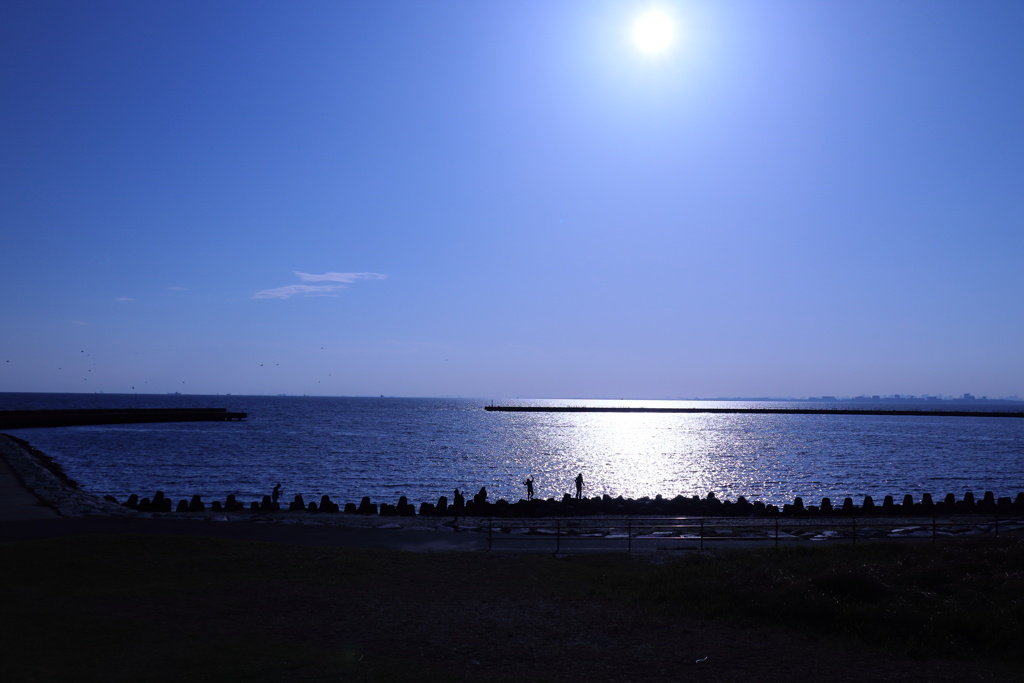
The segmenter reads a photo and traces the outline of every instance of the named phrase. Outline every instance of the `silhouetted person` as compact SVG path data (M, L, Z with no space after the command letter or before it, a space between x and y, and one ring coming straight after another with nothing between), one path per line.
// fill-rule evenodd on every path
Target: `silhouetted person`
M279 498L282 490L280 482L273 488L272 495L272 502L276 504Z
M533 478L531 474L524 482L527 492L527 500L532 500L534 495Z
M576 497L577 499L581 499L582 495L583 484L584 482L582 473L579 473L575 479Z
M454 509L455 517L464 516L465 512L465 501L464 497L458 489L454 489Z
M487 496L487 492L486 487L482 487L478 493L474 498L474 500L478 505L482 505L486 503Z

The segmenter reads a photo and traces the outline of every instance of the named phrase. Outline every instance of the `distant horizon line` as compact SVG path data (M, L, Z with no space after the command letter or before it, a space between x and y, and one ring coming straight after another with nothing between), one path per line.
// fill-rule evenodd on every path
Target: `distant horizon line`
M557 401L662 401L760 401L789 402L856 402L881 403L904 402L949 403L1024 403L1024 399L1017 395L1000 397L976 396L969 394L953 396L898 394L863 396L831 396L783 397L779 396L715 397L614 398L593 396L578 397L498 396L362 394L258 393L212 393L105 391L0 391L0 395L19 394L161 396L223 396L353 398L450 399L493 401L534 400Z

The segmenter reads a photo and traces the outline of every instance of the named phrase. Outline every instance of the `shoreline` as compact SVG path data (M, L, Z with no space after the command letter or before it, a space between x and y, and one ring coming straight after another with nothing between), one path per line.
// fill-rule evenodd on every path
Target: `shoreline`
M25 441L6 434L0 434L0 454L20 478L23 485L60 518L114 518L163 521L166 528L189 529L188 523L208 523L221 529L249 527L307 528L330 528L362 534L383 531L395 533L432 532L451 538L466 538L462 532L475 532L472 536L485 537L493 533L505 538L515 534L550 535L554 526L564 524L568 535L604 535L610 539L629 520L642 527L676 529L666 540L694 540L682 526L685 521L718 520L722 527L742 527L763 534L779 522L794 529L810 529L853 524L882 529L888 527L920 536L922 528L946 525L943 534L956 532L947 529L960 528L962 533L984 533L994 525L1008 531L1024 527L1024 514L994 510L993 514L957 513L926 515L884 514L881 506L874 515L820 517L768 515L756 516L594 514L574 517L557 516L374 514L277 510L251 511L247 509L229 511L208 507L195 512L141 511L86 492L65 474L58 463ZM788 540L795 537L787 532ZM1017 500L1024 501L1024 493Z

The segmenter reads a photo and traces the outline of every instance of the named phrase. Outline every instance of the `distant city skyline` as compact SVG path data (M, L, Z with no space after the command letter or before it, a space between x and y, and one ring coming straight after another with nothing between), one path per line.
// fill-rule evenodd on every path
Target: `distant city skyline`
M937 400L955 402L1015 401L1019 401L1021 397L1014 395L997 397L977 396L968 393L957 396L951 395L920 395L904 394L882 395L834 396L827 395L807 397L807 400L820 400L825 401L829 400L852 401L864 400L869 401L889 401Z
M0 86L0 210L4 239L0 257L0 391L370 396L581 397L960 395L1024 396L1024 78L1024 3L1018 1L696 0L521 0L358 3L215 0L167 2L8 0L0 4Z

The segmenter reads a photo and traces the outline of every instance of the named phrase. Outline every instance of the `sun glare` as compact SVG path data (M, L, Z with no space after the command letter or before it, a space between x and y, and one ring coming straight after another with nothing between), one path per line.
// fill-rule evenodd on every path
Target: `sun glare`
M651 10L640 16L632 26L632 39L637 48L646 53L658 53L667 50L673 42L675 35L675 27L671 17L663 11L657 10Z

